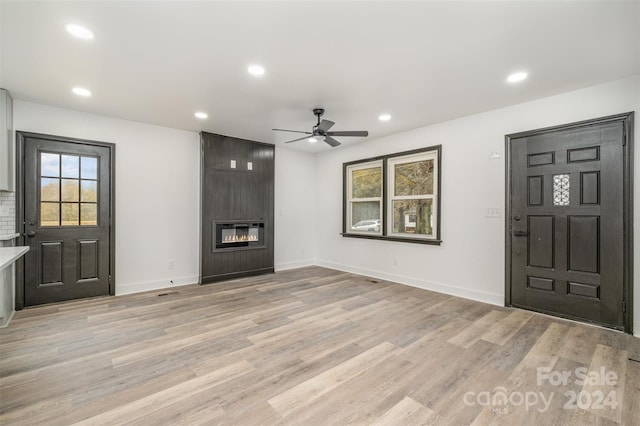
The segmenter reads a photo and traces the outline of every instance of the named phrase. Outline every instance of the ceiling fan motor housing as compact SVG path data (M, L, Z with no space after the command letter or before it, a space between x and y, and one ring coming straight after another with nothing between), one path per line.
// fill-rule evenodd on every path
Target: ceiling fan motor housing
M317 124L312 127L312 132L282 129L274 129L272 130L307 134L308 135L300 138L284 142L289 143L296 142L301 140L314 138L316 137L320 137L328 144L333 147L339 146L341 143L332 137L335 136L349 136L364 137L368 136L368 131L329 131L330 129L335 123L329 120L320 120L325 111L323 108L315 108L311 111L317 116Z

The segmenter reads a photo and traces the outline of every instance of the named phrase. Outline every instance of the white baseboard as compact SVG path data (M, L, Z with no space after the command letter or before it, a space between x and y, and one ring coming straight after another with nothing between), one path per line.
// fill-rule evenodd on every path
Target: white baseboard
M135 283L121 284L116 283L116 296L155 290L163 289L198 283L198 276L187 276L189 277L170 278L162 280Z
M317 264L316 259L309 259L305 260L275 264L274 269L276 272L305 267L312 266L316 266Z
M337 270L381 279L432 291L438 292L498 306L504 306L504 295L500 294L468 289L447 284L373 270L355 267L338 263L322 260L309 259L300 261L279 263L273 267L276 272L312 266L319 266ZM169 288L198 283L198 275L178 278L173 278L173 284L169 283L171 279L125 284L116 284L116 295L122 295ZM634 337L640 338L640 326L634 326ZM7 327L13 315L13 311L5 324L0 323L0 328Z
M315 263L320 266L371 277L394 282L419 288L486 303L499 306L504 306L504 295L458 287L446 284L399 275L391 274L385 272L355 267L323 260L319 260Z

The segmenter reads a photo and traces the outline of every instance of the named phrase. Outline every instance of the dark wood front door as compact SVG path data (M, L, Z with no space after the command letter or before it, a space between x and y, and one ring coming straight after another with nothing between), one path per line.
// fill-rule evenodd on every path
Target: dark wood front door
M625 313L628 294L628 248L630 235L625 235L625 228L628 224L627 210L630 202L626 143L632 119L625 115L549 129L508 136L507 141L509 155L508 248L507 304L599 324L618 329L626 329Z
M24 258L24 305L29 306L75 299L113 294L112 277L112 231L112 145L43 135L20 133L19 144L24 155L22 171L22 194L24 226L24 243L31 248Z

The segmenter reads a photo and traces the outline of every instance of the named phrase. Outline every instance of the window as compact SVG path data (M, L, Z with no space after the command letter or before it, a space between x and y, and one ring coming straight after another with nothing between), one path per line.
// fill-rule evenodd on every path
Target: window
M350 237L382 239L430 244L440 244L440 173L441 145L418 150L393 154L377 158L352 162L343 164L345 185L344 202L343 236Z
M40 226L52 227L67 226L97 226L98 184L97 168L99 160L95 157L58 154L41 152L40 157Z
M348 204L347 209L347 226L350 232L354 233L373 234L381 235L382 201L382 161L375 161L349 166L347 166L347 184L348 188L347 193Z
M391 158L387 162L389 188L388 189L388 210L387 217L389 223L387 229L389 235L419 238L434 238L434 225L437 218L435 212L436 202L435 198L436 192L437 178L435 171L437 157L436 152L427 152L413 155Z

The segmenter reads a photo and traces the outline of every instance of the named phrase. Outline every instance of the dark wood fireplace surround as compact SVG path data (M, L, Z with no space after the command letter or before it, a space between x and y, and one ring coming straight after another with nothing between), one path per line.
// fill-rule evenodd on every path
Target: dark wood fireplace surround
M209 133L201 132L201 254L200 283L208 283L245 276L273 272L274 268L274 251L273 240L274 228L274 145ZM223 238L221 229L225 230Z

